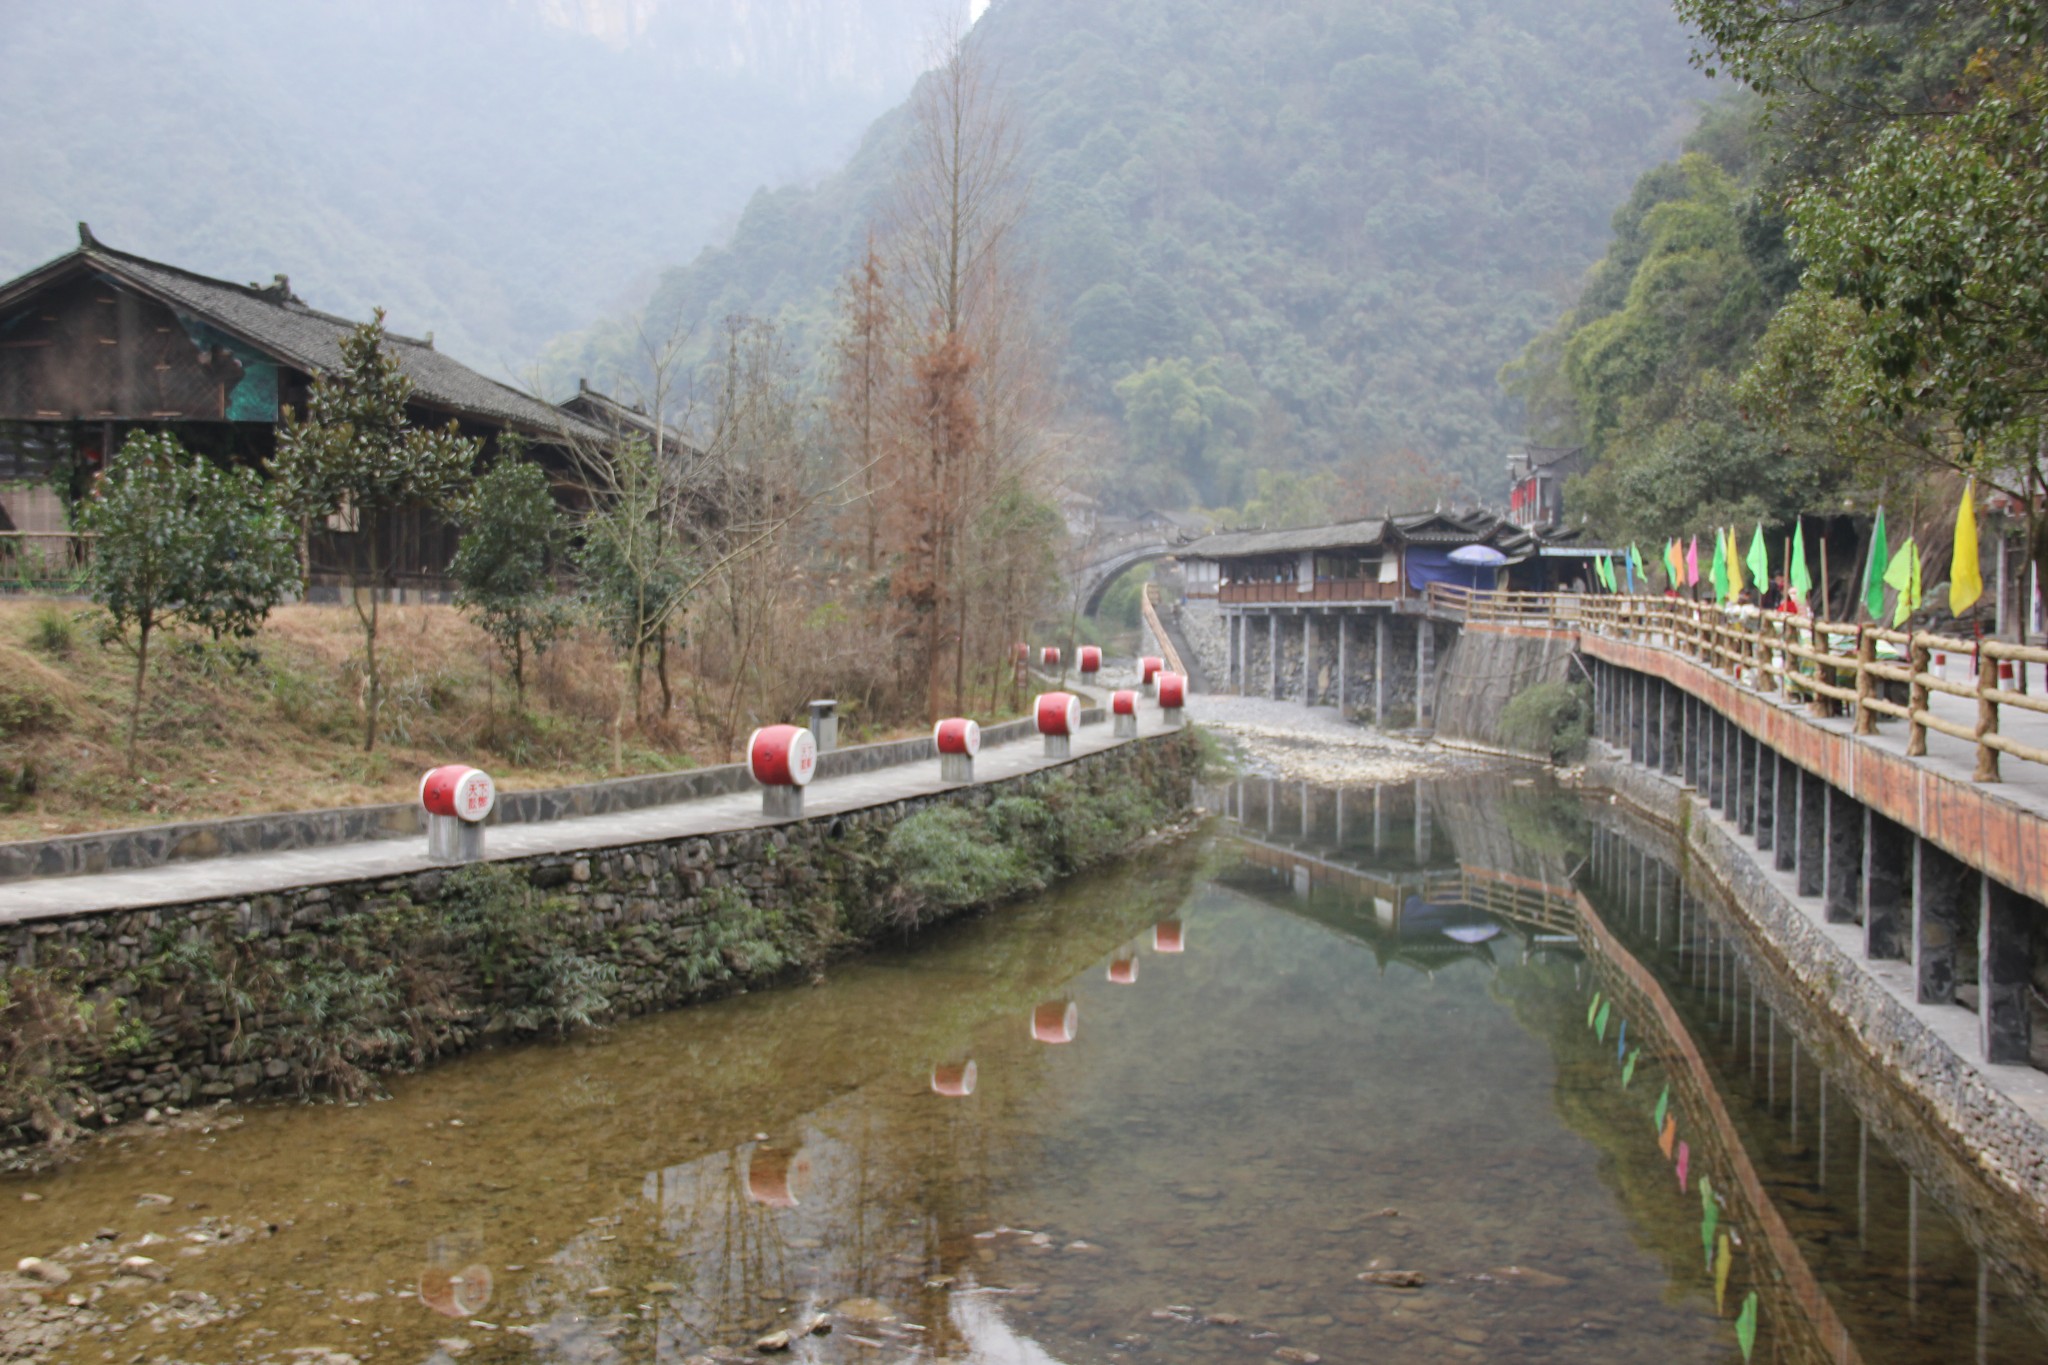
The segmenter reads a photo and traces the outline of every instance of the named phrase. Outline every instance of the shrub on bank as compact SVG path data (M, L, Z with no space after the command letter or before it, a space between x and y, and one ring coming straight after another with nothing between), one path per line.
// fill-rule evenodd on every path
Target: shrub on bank
M1591 709L1590 688L1583 684L1543 682L1524 689L1508 702L1501 715L1501 735L1510 746L1560 764L1573 764L1583 759L1590 733Z

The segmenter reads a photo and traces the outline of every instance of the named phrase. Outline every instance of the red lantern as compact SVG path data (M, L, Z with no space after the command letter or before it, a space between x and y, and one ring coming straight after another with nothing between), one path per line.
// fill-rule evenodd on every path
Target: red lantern
M1185 704L1186 681L1183 675L1171 672L1162 672L1156 677L1157 699L1162 709L1182 709Z
M1080 703L1073 694L1062 692L1039 694L1034 707L1037 729L1041 735L1065 737L1075 735L1080 725Z
M445 765L429 771L423 777L420 790L421 803L429 814L455 817L469 823L478 823L487 818L496 804L494 782L486 773L465 765Z
M815 738L807 728L784 724L761 727L750 736L747 747L747 763L756 781L765 786L806 786L816 773L817 751Z
M942 719L935 725L933 735L936 748L940 754L954 754L972 757L978 753L981 740L979 724L971 719L957 718Z

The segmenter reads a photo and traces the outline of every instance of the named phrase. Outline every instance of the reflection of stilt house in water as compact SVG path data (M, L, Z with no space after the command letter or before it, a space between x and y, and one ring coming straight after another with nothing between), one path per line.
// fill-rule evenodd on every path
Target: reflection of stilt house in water
M189 448L218 460L262 466L274 455L279 424L286 409L303 411L312 378L340 364L340 342L357 323L306 306L281 274L262 287L215 279L107 247L81 223L78 248L0 287L0 530L14 554L26 539L45 557L77 562L84 550L68 533L61 494L79 496L131 431L168 430ZM418 426L456 425L462 434L480 439L488 462L508 435L527 437L543 465L566 471L569 442L603 442L617 426L544 402L472 370L423 340L390 333L389 346L415 387L408 415ZM394 520L383 560L393 566L389 587L400 596L442 589L455 542L455 529L440 517L422 514ZM344 513L310 529L307 557L315 590L335 585L355 530Z
M1369 715L1375 723L1432 724L1437 666L1455 627L1431 613L1430 586L1438 583L1477 589L1556 590L1591 581L1590 551L1574 546L1572 532L1533 530L1485 511L1458 513L1433 512L1282 531L1236 531L1205 536L1176 551L1191 599L1214 598L1226 641L1225 690L1339 707L1345 714ZM1470 546L1493 550L1504 562L1497 567L1468 565L1453 557Z

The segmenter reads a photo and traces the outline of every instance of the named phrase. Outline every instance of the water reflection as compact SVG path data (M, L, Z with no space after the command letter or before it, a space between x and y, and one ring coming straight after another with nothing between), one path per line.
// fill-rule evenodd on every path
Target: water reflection
M219 1243L177 1263L177 1286L214 1296L231 1315L179 1338L182 1359L246 1359L315 1339L384 1359L422 1359L456 1316L472 1343L515 1330L548 1362L737 1359L764 1333L792 1332L796 1359L1233 1362L1257 1359L1692 1361L1766 1360L2031 1360L2048 1358L2038 1245L1755 960L1714 902L1686 888L1653 837L1561 792L1476 780L1342 791L1250 781L1210 794L1230 832L833 969L823 987L759 992L556 1046L484 1054L397 1084L385 1105L251 1111L242 1127L108 1151L33 1184L41 1203L9 1204L0 1254L41 1254L117 1226L123 1251L145 1231L187 1238L207 1219L278 1230L273 1240ZM81 1334L48 1358L97 1361L106 1337ZM1175 960L1132 990L1145 942ZM138 1214L136 1189L171 1189L170 1212ZM435 1239L419 1268L417 1227L467 1228Z

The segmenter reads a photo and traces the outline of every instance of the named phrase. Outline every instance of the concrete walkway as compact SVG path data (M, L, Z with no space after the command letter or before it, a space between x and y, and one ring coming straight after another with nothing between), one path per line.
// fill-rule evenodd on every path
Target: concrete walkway
M423 836L183 862L143 870L43 879L0 885L0 925L91 913L237 898L301 887L409 875L443 866L427 859ZM761 792L757 790L614 814L488 828L487 854L490 861L609 849L647 842L766 827L791 822L763 816ZM961 787L939 780L936 758L815 782L806 789L804 818L833 815ZM1042 740L1034 737L982 750L976 761L976 781L986 783L1058 766L1065 761L1044 758ZM1075 758L1116 747L1108 719L1084 727L1071 746ZM1140 704L1140 737L1169 733L1156 706Z

